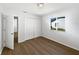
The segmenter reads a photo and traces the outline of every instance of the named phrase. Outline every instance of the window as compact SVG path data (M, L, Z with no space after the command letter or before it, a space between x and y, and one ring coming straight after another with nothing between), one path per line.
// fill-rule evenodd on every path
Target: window
M50 24L51 22L50 26L51 30L64 31L65 31L65 16L61 16L63 17L58 17L50 18L51 20Z

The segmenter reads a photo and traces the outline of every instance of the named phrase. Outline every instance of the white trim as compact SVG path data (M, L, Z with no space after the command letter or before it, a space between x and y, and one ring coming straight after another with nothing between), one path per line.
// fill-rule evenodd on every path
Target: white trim
M18 40L18 43L21 43L27 40L25 39L23 40Z
M27 38L23 40L18 40L18 43L21 43L31 39L33 39L41 36L42 35L30 38Z
M66 46L76 50L79 51L79 49L66 44L64 44L61 42L54 40L52 41L54 41ZM45 35L41 36L47 38L50 40L51 40L53 39Z

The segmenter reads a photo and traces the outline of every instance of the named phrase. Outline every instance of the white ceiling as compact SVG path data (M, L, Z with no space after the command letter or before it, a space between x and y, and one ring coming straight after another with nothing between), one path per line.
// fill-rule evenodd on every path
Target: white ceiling
M60 9L68 8L72 7L76 7L74 6L78 7L79 5L78 3L45 3L43 8L38 8L36 3L0 3L0 7L1 6L6 10L12 10L21 11L19 12L28 11L26 12L38 15L42 15L56 11Z

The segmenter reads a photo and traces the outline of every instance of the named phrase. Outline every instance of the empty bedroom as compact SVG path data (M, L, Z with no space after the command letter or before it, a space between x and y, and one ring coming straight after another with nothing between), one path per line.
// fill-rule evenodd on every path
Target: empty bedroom
M79 55L79 3L0 3L0 54L3 55Z

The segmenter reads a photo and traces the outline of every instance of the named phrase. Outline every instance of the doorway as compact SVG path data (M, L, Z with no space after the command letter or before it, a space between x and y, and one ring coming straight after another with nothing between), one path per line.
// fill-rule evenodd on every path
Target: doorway
M18 16L14 16L14 43L18 43Z

